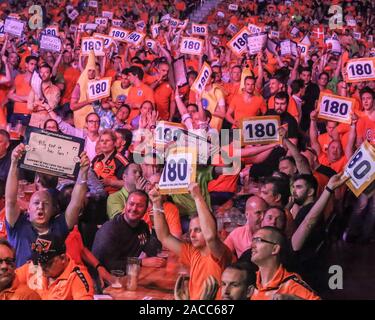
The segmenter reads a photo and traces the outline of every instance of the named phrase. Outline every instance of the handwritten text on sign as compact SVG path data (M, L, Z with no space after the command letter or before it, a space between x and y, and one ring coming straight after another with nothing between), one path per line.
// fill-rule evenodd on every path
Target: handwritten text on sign
M23 33L25 23L22 21L14 19L7 18L5 21L4 26L4 32L18 37L21 37Z
M105 54L103 48L104 50L104 40L100 38L90 37L84 37L86 38L82 38L82 40L81 51L82 55L89 55L90 50L94 50L95 56L102 56Z
M375 80L375 58L362 58L360 59L353 59L349 60L346 67L347 73L347 81L350 82L355 82L368 81Z
M248 51L250 55L254 55L258 53L263 49L266 44L267 40L267 34L261 34L257 35L251 35L247 38L248 44Z
M242 120L242 126L243 140L244 144L264 144L280 142L280 138L278 130L280 124L280 120L279 116L261 116L257 117L253 117Z
M210 66L205 62L202 67L202 68L199 73L192 86L191 89L197 93L202 93L207 83L209 78L211 77L212 71Z
M185 54L200 55L201 55L203 48L204 40L199 39L191 37L183 37L181 41L180 48L180 52Z
M243 27L228 43L227 45L237 56L241 56L241 54L247 50L247 40L250 35L250 32L247 27Z
M21 161L20 167L26 169L69 178L73 178L77 176L79 169L80 154L83 150L84 144L84 140L79 138L67 136L49 132L40 129L29 127L26 136L28 137L26 147L26 153Z
M61 50L61 45L62 45L61 41L58 37L46 35L41 35L40 44L40 49L43 49L47 51L58 52L62 51Z
M318 117L323 119L345 123L351 123L351 111L354 105L355 100L351 98L347 98L330 94L326 94L322 93L319 98L318 107L319 105L319 110Z
M159 184L159 187L161 194L181 194L188 193L188 187L190 183L195 180L196 170L196 162L194 158L194 153L188 152L169 154L166 161Z
M103 78L99 80L95 80L91 81L88 82L88 87L87 91L88 95L88 100L93 101L104 98L108 97L110 95L111 77L106 77L108 78Z
M344 170L344 175L351 178L351 179L346 182L348 186L357 197L375 180L375 148L368 142L366 140L354 154L349 161L347 165Z

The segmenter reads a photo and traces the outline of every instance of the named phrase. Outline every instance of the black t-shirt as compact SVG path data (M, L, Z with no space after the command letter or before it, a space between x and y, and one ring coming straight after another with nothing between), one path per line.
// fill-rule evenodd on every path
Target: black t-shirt
M303 99L304 103L302 105L302 113L300 126L301 130L306 131L309 129L310 123L310 114L314 109L316 100L318 100L320 92L319 86L317 84L313 83L310 82L307 86L305 90L305 94L302 99Z
M11 153L12 152L8 151L3 158L0 159L0 180L6 182L10 167L11 161Z
M108 221L97 231L93 245L92 252L107 270L126 270L126 263L127 257L138 257L143 252L147 254L147 256L156 256L158 248L160 248L160 242L151 235L150 234L148 226L142 219L136 227L132 227L127 223L122 214L120 214L115 216L112 220Z
M279 114L274 111L276 110L268 110L266 113L266 115L279 115L280 117L281 124L288 124L288 133L287 137L290 138L298 138L298 124L294 117L289 113L287 112L282 113L284 114Z

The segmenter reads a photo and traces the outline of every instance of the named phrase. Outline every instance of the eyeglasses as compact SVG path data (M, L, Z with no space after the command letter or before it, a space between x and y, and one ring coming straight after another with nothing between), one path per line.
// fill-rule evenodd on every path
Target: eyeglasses
M86 122L92 124L99 123L101 122L98 120L89 120Z
M277 243L263 239L259 237L255 237L251 240L255 243L261 243L259 242L267 243L275 245L278 245L278 243Z
M6 265L11 266L13 267L15 264L15 259L13 258L9 258L1 259L0 257L0 266L3 263L8 264Z

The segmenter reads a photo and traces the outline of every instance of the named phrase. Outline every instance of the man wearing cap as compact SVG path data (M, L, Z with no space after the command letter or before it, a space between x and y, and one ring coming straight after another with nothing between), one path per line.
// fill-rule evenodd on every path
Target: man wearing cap
M40 296L34 291L30 289L25 285L20 283L16 276L15 257L15 252L9 242L4 239L0 239L0 300L40 300Z
M78 266L74 260L66 253L66 247L63 239L50 234L39 236L31 246L32 252L32 260L16 270L17 277L22 284L26 284L29 288L34 290L39 293L43 300L93 300L94 289L92 280L86 269Z
M78 178L73 191L71 200L64 214L58 214L55 204L52 197L48 191L44 190L38 191L33 194L30 200L27 214L22 214L17 202L18 182L19 170L17 166L20 159L25 152L25 145L21 144L13 150L12 155L11 164L8 176L5 195L6 219L6 224L8 240L16 250L16 264L18 267L24 264L31 256L31 244L40 234L53 234L65 238L69 232L78 222L78 216L87 191L87 176L90 162L85 152L81 153L80 168Z

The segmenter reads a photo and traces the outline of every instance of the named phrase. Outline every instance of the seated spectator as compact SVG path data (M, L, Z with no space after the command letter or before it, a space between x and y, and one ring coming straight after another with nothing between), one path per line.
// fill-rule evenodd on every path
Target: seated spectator
M30 289L26 284L21 284L16 276L15 255L15 251L9 243L4 239L0 239L0 300L40 300L40 297L35 291Z
M32 245L32 260L16 270L17 277L22 284L27 284L28 287L39 293L43 300L92 300L94 292L92 280L90 276L85 268L81 269L71 257L66 252L66 247L63 239L52 235L40 235Z
M149 229L147 225L142 219L146 212L148 205L149 198L144 191L136 190L129 194L123 213L115 216L112 220L108 221L100 228L96 234L92 250L93 253L103 266L108 270L124 270L126 266L127 257L139 257L143 251L147 256L142 258L141 263L142 266L148 266L159 267L163 266L165 262L163 258L156 257L158 249L160 249L160 245L157 240L151 237Z

